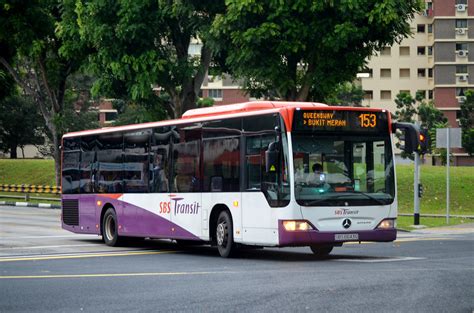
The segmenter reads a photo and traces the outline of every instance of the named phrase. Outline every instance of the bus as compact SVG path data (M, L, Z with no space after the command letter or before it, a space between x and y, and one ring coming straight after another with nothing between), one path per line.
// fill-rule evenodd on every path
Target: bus
M315 255L323 256L347 242L388 242L396 240L397 194L392 135L397 128L405 132L406 152L412 152L418 133L409 124L393 123L388 110L369 108L333 107L318 103L257 101L245 103L189 110L179 119L77 132L65 134L62 139L62 227L70 232L99 235L107 245L115 246L130 238L170 239L179 242L190 242L215 245L221 257L229 257L243 246L273 247L308 246Z

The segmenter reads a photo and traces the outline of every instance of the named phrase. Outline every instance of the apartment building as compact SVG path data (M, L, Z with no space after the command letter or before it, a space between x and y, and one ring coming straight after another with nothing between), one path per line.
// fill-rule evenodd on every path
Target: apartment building
M403 91L415 96L417 91L421 91L426 100L433 100L436 107L440 109L448 119L450 127L459 127L460 104L465 100L464 93L467 89L474 89L474 0L425 0L425 10L411 21L412 36L403 40L400 44L385 48L379 53L368 60L367 70L369 78L360 78L360 82L365 92L365 98L362 105L386 108L393 112L396 110L395 98L398 93ZM459 165L474 165L474 160L461 150L454 150L455 163Z

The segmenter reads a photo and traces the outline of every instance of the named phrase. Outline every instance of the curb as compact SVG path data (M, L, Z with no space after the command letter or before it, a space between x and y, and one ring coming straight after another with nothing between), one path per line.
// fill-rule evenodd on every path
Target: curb
M54 204L36 203L20 202L0 201L0 205L15 206L31 207L44 208L57 209L61 209L61 206L59 205Z

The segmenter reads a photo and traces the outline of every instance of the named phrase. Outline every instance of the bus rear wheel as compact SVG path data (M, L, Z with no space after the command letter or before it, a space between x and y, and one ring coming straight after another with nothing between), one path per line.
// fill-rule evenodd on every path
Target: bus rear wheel
M310 248L314 255L318 257L327 257L332 251L334 247L329 245L311 245Z
M216 231L216 238L217 246L220 256L226 258L231 256L235 251L235 245L233 239L233 229L232 220L228 211L222 211L219 215L217 220Z
M106 245L111 246L116 246L120 243L120 239L118 235L118 226L116 214L114 209L113 208L109 208L105 213L103 218L102 225L102 231L103 239Z

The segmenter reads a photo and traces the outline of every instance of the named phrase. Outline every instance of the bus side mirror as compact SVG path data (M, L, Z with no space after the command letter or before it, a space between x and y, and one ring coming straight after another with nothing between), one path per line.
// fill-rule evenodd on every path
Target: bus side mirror
M269 144L268 148L265 152L265 158L266 172L277 172L278 161L278 157L277 142L273 142Z
M411 123L397 122L392 124L392 128L393 132L399 129L402 133L400 140L404 142L400 147L400 149L409 154L419 150L420 144L419 140L420 136L420 131L418 126Z

